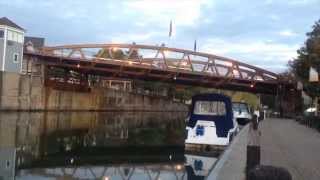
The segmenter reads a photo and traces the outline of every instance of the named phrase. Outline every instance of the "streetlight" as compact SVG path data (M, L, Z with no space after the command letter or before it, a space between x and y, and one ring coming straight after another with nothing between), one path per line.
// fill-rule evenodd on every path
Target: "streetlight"
M309 82L312 83L318 83L319 81L319 75L316 69L312 67L310 67L309 72ZM317 117L318 113L318 96L316 96L314 100L315 101L314 106L315 104L315 114Z

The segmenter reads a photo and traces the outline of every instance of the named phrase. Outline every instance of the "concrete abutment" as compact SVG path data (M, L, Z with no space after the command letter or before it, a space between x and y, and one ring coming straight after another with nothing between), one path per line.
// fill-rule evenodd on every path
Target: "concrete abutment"
M187 111L188 107L184 104L172 101L163 97L150 96L121 91L99 87L92 87L90 92L63 91L44 86L43 80L42 76L27 75L8 72L0 72L0 110L23 110L30 111L51 110L55 111L91 110L101 111L105 110L127 111Z

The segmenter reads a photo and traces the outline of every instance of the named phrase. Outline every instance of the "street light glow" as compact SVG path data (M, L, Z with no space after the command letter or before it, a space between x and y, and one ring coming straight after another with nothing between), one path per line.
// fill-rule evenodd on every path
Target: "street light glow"
M112 50L114 52L118 50L118 48L117 47L113 47Z
M189 63L185 62L182 62L181 65L183 66L185 66Z

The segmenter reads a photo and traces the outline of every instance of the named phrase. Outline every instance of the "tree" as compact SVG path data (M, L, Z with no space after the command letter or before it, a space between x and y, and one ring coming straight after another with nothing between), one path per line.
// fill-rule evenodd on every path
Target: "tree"
M120 60L126 58L126 56L122 50L120 49L111 49L108 48L104 49L100 49L96 55L96 57L110 59L118 59Z
M320 83L311 83L307 80L309 80L309 71L310 67L311 67L315 68L319 73L320 69L320 20L318 20L313 26L313 27L312 31L306 34L307 35L307 39L305 42L304 46L300 48L297 52L298 53L298 57L288 64L291 68L291 70L295 75L298 79L302 81L304 85L304 89L310 96L315 97L319 96L320 94Z
M95 57L102 58L110 59L111 57L110 52L109 54L110 50L108 49L100 49L96 55L95 56Z
M122 50L120 49L116 49L118 50L113 50L112 53L112 57L115 59L122 59L126 58L126 56Z

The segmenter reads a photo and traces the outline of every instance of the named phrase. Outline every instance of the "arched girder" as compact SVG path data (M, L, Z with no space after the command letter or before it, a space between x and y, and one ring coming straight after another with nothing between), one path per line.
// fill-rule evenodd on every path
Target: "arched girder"
M180 62L184 57L188 57L188 59L192 63L191 66L192 68L194 64L206 64L204 65L210 64L213 60L223 62L227 64L231 64L231 68L236 67L240 72L248 70L248 69L252 71L263 75L264 74L268 76L274 80L278 80L278 75L272 72L265 70L261 68L257 67L232 59L224 57L211 54L182 49L166 47L162 46L142 45L140 44L82 44L78 45L65 45L61 46L47 47L43 48L42 53L54 54L54 51L64 51L68 50L75 51L79 51L81 54L81 58L90 59L85 53L82 49L96 49L98 48L103 49L122 48L126 48L130 50L129 55L133 49L138 51L145 50L152 50L156 51L156 55L153 60L163 60L165 65L167 66L171 60L171 63L175 61ZM166 52L175 53L179 53L183 54L183 58L170 59L166 54ZM207 60L206 62L193 59L190 55L206 58ZM59 56L64 55L63 53L55 53ZM162 58L158 58L158 54L162 54ZM191 67L191 72L193 70ZM142 60L143 62L143 57Z
M232 90L275 94L278 84L282 82L279 75L269 71L232 59L210 54L175 48L170 48L163 46L157 46L134 44L82 44L80 45L69 45L49 47L45 47L38 52L24 52L25 56L30 57L37 57L39 61L49 66L58 66L64 68L97 75L108 76L115 76L125 78L135 78L145 80L172 82L185 85L191 85L207 87L213 87ZM119 54L111 54L116 51Z

